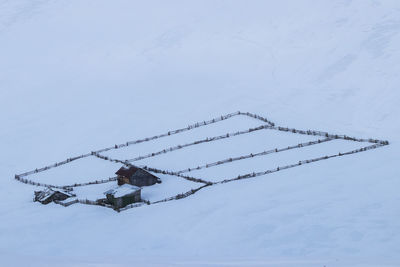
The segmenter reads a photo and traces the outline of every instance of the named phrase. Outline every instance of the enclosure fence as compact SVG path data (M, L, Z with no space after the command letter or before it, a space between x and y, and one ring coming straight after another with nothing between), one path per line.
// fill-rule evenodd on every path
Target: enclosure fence
M358 138L345 135L331 134L327 132L312 130L301 130L292 128L277 126L272 122L266 118L252 113L238 111L226 115L220 116L210 120L192 124L186 127L170 131L154 136L127 142L101 149L77 156L68 158L66 160L49 165L19 174L15 175L15 179L20 182L31 185L66 190L71 190L75 187L86 186L111 182L117 180L117 177L112 177L101 179L95 179L90 182L70 184L68 185L56 185L37 182L25 177L67 164L86 157L95 157L100 159L122 164L129 167L134 162L153 157L205 143L214 142L243 135L262 130L272 130L297 134L324 137L320 139L286 147L272 149L225 159L176 171L159 169L147 166L140 166L146 170L155 173L170 175L178 177L193 182L203 184L199 187L188 191L165 199L152 202L144 200L143 202L132 204L120 209L115 210L120 211L142 206L171 201L185 198L194 194L206 187L212 186L245 179L253 178L296 167L307 164L329 159L358 153L384 146L390 143L382 140ZM295 163L259 172L252 172L234 177L224 179L218 182L214 182L199 178L186 175L184 174L191 172L234 162L281 152L316 145L338 139L356 142L364 142L373 144L353 150L309 159L301 160ZM130 159L117 159L101 154L111 150L116 150L125 147L166 137L226 120L239 115L249 117L261 121L266 124L245 130L233 132L194 141L189 143L173 146L154 152L143 155ZM68 206L77 203L88 205L96 205L110 208L114 207L100 201L94 201L86 199L75 199L68 202L57 201L57 205Z

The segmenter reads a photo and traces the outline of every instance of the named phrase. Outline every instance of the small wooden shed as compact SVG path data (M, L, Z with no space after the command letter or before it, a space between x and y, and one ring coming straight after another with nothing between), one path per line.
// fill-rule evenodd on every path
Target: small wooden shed
M35 191L34 194L34 201L37 201L43 204L48 204L52 202L62 201L68 199L66 198L75 197L75 195L70 192L66 190L57 189L53 188L46 188L42 191Z
M135 166L134 166L127 167L121 167L116 173L118 177L118 185L129 184L141 187L144 186L149 186L153 185L157 183L161 183L161 179L146 171L145 170Z
M106 196L107 200L113 207L118 209L130 204L141 201L141 188L133 185L127 184L123 184L125 185L115 187L115 188L109 190L104 193Z

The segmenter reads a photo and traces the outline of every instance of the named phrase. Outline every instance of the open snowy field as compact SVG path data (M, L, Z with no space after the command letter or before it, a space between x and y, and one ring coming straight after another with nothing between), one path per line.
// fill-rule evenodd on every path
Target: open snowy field
M286 266L290 267L373 266L400 266L400 144L400 2L396 0L201 1L55 0L0 0L0 195L0 266ZM182 128L236 111L250 112L267 118L279 126L326 131L330 133L389 141L390 145L360 153L321 161L253 178L207 187L184 199L130 209L119 213L102 207L76 204L66 208L55 204L43 205L33 202L33 192L39 188L14 181L15 175L104 148ZM192 168L225 159L321 139L317 136L302 135L267 129L213 141L130 162L139 165L176 171ZM195 177L216 182L242 174L267 170L302 160L356 149L369 144L340 140L326 142L183 173ZM156 140L99 153L104 156L123 160L132 159L179 145L257 127L267 123L245 116L235 116L229 119ZM28 177L39 182L61 185L85 182L113 177L121 164L90 156ZM142 198L156 201L197 188L200 184L169 175L159 175L163 183L143 189ZM77 196L96 199L116 183L75 188Z

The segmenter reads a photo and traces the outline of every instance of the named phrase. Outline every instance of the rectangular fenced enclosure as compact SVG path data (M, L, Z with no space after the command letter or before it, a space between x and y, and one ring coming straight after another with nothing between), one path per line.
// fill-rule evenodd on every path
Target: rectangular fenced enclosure
M143 203L153 204L187 197L208 186L245 179L252 178L322 160L358 153L389 144L388 141L358 138L318 131L296 129L277 126L266 118L250 113L237 112L193 124L183 128L166 132L162 134L114 145L41 168L15 176L16 179L24 183L53 188L75 189L76 203L97 205L96 199L101 198L103 192L113 186L110 182L116 181L115 172L121 165L141 167L159 177L163 183L142 188ZM137 207L141 204L133 204L122 209ZM34 179L26 179L27 175Z

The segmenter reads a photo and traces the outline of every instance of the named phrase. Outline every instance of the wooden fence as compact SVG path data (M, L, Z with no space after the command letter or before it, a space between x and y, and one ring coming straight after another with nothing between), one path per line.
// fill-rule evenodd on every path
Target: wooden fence
M145 166L142 168L148 171L176 176L193 182L205 184L198 188L190 190L172 197L153 202L146 201L129 205L116 211L125 210L142 206L175 200L182 199L194 194L203 188L214 185L221 184L244 179L252 178L303 165L323 160L362 152L390 144L389 142L375 139L366 139L351 137L346 135L330 134L326 132L311 130L302 130L291 128L277 126L266 118L251 113L238 111L206 121L196 123L189 126L150 137L144 138L105 148L85 154L69 158L63 161L20 174L14 176L16 180L23 183L38 186L71 190L75 187L92 185L116 181L118 177L112 177L84 183L77 183L63 186L41 183L25 178L27 176L38 173L70 163L77 160L91 156L128 166L132 166L131 162L133 162L171 152L199 144L216 141L241 135L264 129L267 129L306 135L320 136L325 138L314 141L299 144L282 148L277 148L260 152L230 158L207 164L178 171L162 170ZM202 179L189 176L182 174L184 173L229 163L236 161L270 154L318 144L336 139L341 139L349 141L373 143L374 144L351 151L304 160L289 165L281 166L261 172L255 172L249 173L232 178L228 178L218 182L213 182ZM170 147L151 153L127 160L115 159L102 155L102 152L113 150L173 135L218 122L231 118L240 115L247 116L261 121L267 124L245 130L207 138L184 144ZM60 205L67 206L77 203L89 205L98 205L110 208L114 208L104 203L83 199L75 199L69 202L56 202Z

